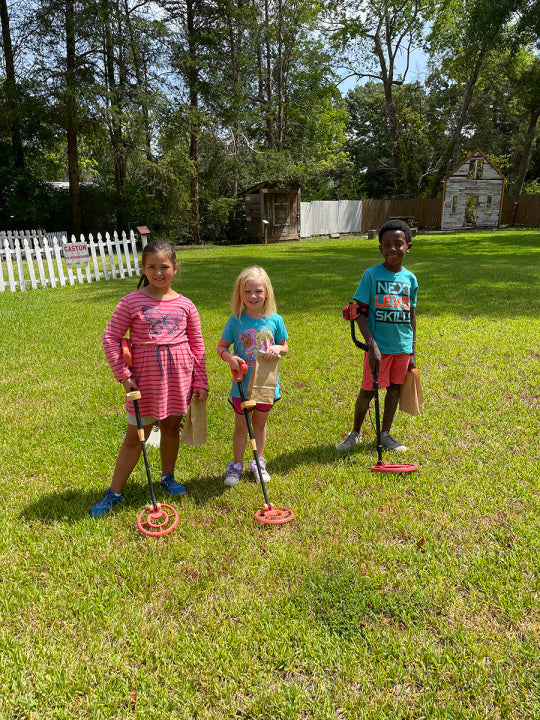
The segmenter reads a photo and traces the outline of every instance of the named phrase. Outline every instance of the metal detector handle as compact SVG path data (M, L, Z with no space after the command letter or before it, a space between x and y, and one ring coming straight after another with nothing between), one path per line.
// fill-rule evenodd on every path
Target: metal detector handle
M232 374L234 379L237 383L242 383L244 375L247 373L248 367L246 363L242 361L238 361L240 366L239 370L231 369Z
M369 347L364 343L358 340L355 333L355 322L360 315L359 311L359 307L358 303L351 301L348 306L343 307L342 312L343 319L350 321L351 333L351 337L355 345L359 348L367 352Z
M127 338L121 338L121 347L123 358L127 365L131 368L132 366L132 353L130 340Z
M237 382L240 395L242 409L255 407L256 403L255 401L247 400L246 399L242 384L243 378L246 373L247 373L248 367L246 363L242 361L239 361L240 369L237 371L232 368L231 369L232 374L236 382Z

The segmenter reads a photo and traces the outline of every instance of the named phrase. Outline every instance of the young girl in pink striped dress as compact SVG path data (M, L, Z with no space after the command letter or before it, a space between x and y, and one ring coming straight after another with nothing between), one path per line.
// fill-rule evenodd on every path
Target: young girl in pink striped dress
M186 413L191 400L204 401L209 393L205 361L205 351L198 312L192 301L171 289L171 282L177 271L177 262L174 249L168 242L152 241L145 246L142 255L143 276L137 290L124 297L116 307L104 332L103 343L105 354L114 375L127 392L137 388L142 394L138 403L146 438L157 420L160 426L161 484L172 495L183 495L187 490L174 479L174 470L179 448L179 433L181 417ZM110 512L114 505L123 499L123 489L140 456L141 450L133 404L126 400L127 418L127 431L117 459L110 487L103 499L90 510L91 517L100 517ZM132 369L128 367L122 356L121 340L128 330L132 348Z

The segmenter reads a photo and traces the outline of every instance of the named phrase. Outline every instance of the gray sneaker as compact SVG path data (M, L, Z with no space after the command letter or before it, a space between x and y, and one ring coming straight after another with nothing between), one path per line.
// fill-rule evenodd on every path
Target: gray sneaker
M399 452L403 452L407 450L406 446L401 443L397 441L392 437L388 431L381 432L381 444L385 449L394 451Z
M342 442L337 445L337 451L344 451L352 449L355 445L361 442L361 438L360 434L353 430L347 436Z

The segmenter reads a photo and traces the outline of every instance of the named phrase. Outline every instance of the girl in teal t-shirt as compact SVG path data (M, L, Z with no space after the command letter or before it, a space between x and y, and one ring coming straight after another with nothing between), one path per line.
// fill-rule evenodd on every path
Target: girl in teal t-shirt
M226 324L217 348L218 355L229 364L232 370L239 370L241 362L245 362L249 368L243 380L244 393L247 393L248 384L258 356L270 361L288 352L287 340L288 336L282 317L276 313L276 305L270 279L264 269L256 265L242 271L236 281L232 299L232 313ZM237 384L233 379L229 400L235 412L235 423L233 435L233 461L227 463L225 485L232 486L238 482L243 470L243 459L247 444L247 432L244 413L241 408L240 395ZM265 483L270 480L263 455L266 439L266 430L268 413L272 406L258 403L252 411L252 424L260 467ZM274 402L280 398L279 379L277 380ZM251 462L251 471L257 479L256 464L254 458ZM232 344L232 352L228 350Z

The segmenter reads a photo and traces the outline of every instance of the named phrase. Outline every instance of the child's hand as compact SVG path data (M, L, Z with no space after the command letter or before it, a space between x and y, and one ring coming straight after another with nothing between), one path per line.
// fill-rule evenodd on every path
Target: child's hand
M368 359L370 368L372 373L376 372L378 373L381 361L381 354L377 344L374 339L368 344Z
M281 353L282 346L278 345L273 345L268 348L265 352L259 354L266 360L272 360L276 358L280 357Z
M412 370L416 368L416 357L414 352L413 352L410 357L409 361L408 370Z
M237 355L232 355L230 359L228 361L231 368L231 370L235 370L235 371L239 372L241 368L241 364L244 364L245 361L239 356Z
M194 387L193 390L193 397L197 399L198 401L202 402L206 400L208 396L208 392L209 391L204 388L200 388Z
M133 390L137 390L139 389L136 382L135 382L134 378L129 378L122 382L122 386L123 386L126 393L130 392Z

